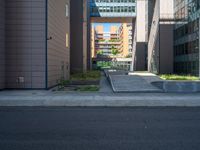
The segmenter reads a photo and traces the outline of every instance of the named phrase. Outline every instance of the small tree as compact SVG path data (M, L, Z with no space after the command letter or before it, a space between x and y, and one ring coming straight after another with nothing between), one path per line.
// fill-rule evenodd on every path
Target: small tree
M103 55L103 51L102 50L98 50L97 53L97 55Z
M111 50L113 55L116 56L118 53L119 55L119 50L117 49L113 46L112 45Z
M97 53L97 57L102 57L103 55L103 51L102 50L98 50Z

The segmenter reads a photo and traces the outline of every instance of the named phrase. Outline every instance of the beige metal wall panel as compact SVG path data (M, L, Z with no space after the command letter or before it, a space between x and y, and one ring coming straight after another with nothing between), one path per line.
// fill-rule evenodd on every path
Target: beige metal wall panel
M45 32L46 28L45 24L46 16L45 18L46 10L46 0L39 0L35 1L31 0L5 0L6 10L6 33L5 35L6 39L5 43L6 49L6 88L12 88L16 89L21 88L32 89L45 88L45 50L46 36Z
M65 79L65 80L69 79L70 73L70 14L69 16L70 8L70 4L69 0L49 0L48 3L48 55L48 87L52 87L56 85L59 81L60 80Z
M5 88L5 0L0 0L0 90Z

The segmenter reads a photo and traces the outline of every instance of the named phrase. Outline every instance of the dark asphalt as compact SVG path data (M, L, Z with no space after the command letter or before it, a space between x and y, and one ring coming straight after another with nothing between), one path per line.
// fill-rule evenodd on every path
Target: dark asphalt
M200 150L200 108L27 108L5 107L0 109L0 150Z

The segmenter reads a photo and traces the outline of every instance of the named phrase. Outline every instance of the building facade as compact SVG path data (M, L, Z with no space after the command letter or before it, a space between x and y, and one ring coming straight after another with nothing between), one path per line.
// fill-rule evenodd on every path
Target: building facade
M121 57L130 57L132 56L132 52L133 36L133 24L131 23L122 23L122 24L119 28L119 37L121 42L120 45L120 50L122 53L121 52Z
M132 24L128 23L124 23L119 26L111 26L109 32L105 32L104 30L104 26L100 26L92 27L91 32L91 49L93 56L93 58L98 57L96 56L101 55L109 57L116 57L121 58L130 57L132 53Z
M70 29L71 37L70 35L71 41L71 50L70 54L71 64L71 71L72 73L79 72L84 72L88 70L86 69L90 69L91 60L90 45L90 13L89 11L90 9L88 0L71 0L70 15L71 15L70 22L71 27Z
M177 21L175 25L175 29L174 33L175 37L174 48L174 58L175 56L174 69L175 73L180 74L188 74L198 76L200 76L200 71L199 67L200 59L199 55L200 49L199 44L200 46L200 41L199 43L200 37L200 1L198 0L178 0L176 1L175 2L175 16Z
M58 84L58 80L69 78L70 65L70 61L69 57L70 53L70 27L69 22L70 18L69 14L70 2L69 0L60 0L59 2L55 0L20 1L14 0L0 0L0 9L1 13L0 22L0 59L1 57L0 66L0 89L48 89Z
M92 17L132 17L136 15L136 0L90 0L90 13Z
M92 50L94 54L95 52L95 56L93 57L103 56L112 57L114 56L112 51L115 49L115 50L119 50L120 43L120 39L118 31L118 27L116 26L111 26L109 33L104 31L104 26L97 26L92 28L94 28L95 35L94 33L94 36L92 38L95 44L94 50L93 48ZM119 54L115 55L118 56L118 55Z
M148 41L148 70L151 72L158 74L170 74L174 72L173 67L173 63L174 59L173 52L174 35L173 31L174 25L174 0L168 0L164 1L160 0L156 0L152 5L154 10L152 18L152 23L150 27Z

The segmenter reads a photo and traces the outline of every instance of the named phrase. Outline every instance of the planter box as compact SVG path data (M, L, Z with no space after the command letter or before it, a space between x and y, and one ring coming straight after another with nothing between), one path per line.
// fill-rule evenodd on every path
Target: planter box
M70 81L70 83L68 84L73 85L99 85L100 84L100 80L85 80L87 81L83 80L73 80L75 81Z
M189 93L200 92L200 81L173 81L169 80L171 81L160 81L152 82L153 85L158 87L159 88L164 90L164 92L174 92L185 93Z

